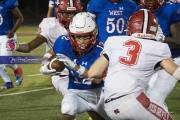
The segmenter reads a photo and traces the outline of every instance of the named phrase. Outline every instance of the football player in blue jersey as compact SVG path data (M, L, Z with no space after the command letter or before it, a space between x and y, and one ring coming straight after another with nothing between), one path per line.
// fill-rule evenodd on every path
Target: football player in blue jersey
M92 17L87 13L86 12L82 12L75 15L72 20L69 27L69 36L65 36L65 35L59 37L54 44L53 50L57 57L61 57L64 55L68 56L71 60L83 66L87 69L91 66L96 59L100 56L100 52L102 51L102 47L99 45L97 40L96 39L97 33L97 29L96 24ZM87 81L88 80L81 76L77 72L69 68L69 80L68 91L65 95L62 101L61 106L61 111L63 114L63 120L72 120L74 119L76 114L84 112L88 112L92 118L94 120L99 120L103 119L97 114L94 114L94 113L98 113L106 119L105 114L102 109L98 108L98 102L100 98L103 82L101 82L98 84Z
M170 1L166 2L163 1L165 0L141 0L141 5L142 7L150 10L155 14L161 29L162 29L163 34L165 37L164 42L167 42L171 48L172 57L173 57L176 64L180 65L180 49L179 45L180 41L179 41L180 36L179 32L180 26L180 3L174 3ZM153 77L151 80L149 84L149 88L147 91L147 92L151 98L160 103L164 103L164 102L167 97L171 92L174 88L177 81L174 77L170 76L167 72L163 70L159 70ZM177 47L178 48L173 48L173 47Z
M87 6L87 11L90 12L93 17L95 17L99 31L98 32L98 39L104 43L106 41L107 37L117 35L126 35L127 33L126 29L128 18L129 20L130 15L136 11L137 10L137 6L135 2L130 0L90 0Z
M12 55L12 52L7 50L6 46L6 42L10 39L15 40L15 33L16 31L23 21L23 17L19 9L18 8L18 1L16 0L1 0L0 3L0 44L1 46L0 51L1 51L0 55L3 56L7 56ZM4 72L5 65L3 65L1 64L0 70L0 74L3 79L5 83L4 84L1 88L2 89L8 89L13 87L13 85L10 79L5 71ZM15 64L11 65L7 65L13 69L16 77L16 85L20 85L22 81L22 69Z
M160 24L160 29L161 27L164 37L165 35L165 41L163 42L167 42L170 46L172 51L172 57L175 57L180 56L180 49L176 50L175 48L180 48L180 42L179 37L180 37L177 30L179 30L175 27L179 27L180 19L180 3L174 3L170 1L168 2L164 2L164 0L141 0L141 6L144 8L151 10L156 16L159 24Z

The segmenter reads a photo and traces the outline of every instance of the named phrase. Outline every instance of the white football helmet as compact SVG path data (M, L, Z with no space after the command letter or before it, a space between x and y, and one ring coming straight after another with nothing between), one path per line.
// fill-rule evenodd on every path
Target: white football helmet
M73 48L77 54L81 55L91 49L96 42L97 30L96 24L94 20L91 16L91 15L86 12L82 12L77 14L73 17L72 21L69 26L69 34L71 43ZM86 41L85 43L81 42L77 42L81 40Z

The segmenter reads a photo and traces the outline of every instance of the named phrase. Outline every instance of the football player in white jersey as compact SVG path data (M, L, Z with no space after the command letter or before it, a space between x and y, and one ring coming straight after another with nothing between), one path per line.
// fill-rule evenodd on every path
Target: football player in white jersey
M155 72L155 68L161 67L178 80L180 80L180 67L172 61L171 56L170 49L166 43L157 42L155 38L157 32L158 26L157 22L154 15L148 10L142 9L133 14L130 18L128 25L128 32L130 36L117 36L109 37L105 43L104 49L102 54L100 58L93 64L91 68L87 71L81 66L78 65L71 61L68 57L64 56L59 56L59 60L64 62L66 66L70 67L79 72L79 74L83 75L98 83L103 79L96 79L104 77L104 73L107 72L107 76L105 77L104 94L104 102L105 110L111 119L116 120L124 119L143 120L157 120L161 119L166 120L172 120L172 118L166 110L159 104L151 100L146 94L146 88L148 87L148 83L151 77Z
M172 1L164 2L166 1L160 0L141 0L141 5L142 7L150 10L155 14L159 24L162 29L162 35L165 36L163 42L165 42L169 44L172 56L176 64L180 65L180 20L180 4L175 1L172 4ZM159 103L164 104L165 100L167 97L173 90L174 89L177 82L178 81L164 70L158 70L153 76L149 83L149 87L147 91L148 96L155 101Z
M67 29L69 25L71 18L77 13L81 11L82 11L82 7L79 1L77 0L72 0L66 1L68 0L61 0L58 6L57 7L57 17L54 17L44 18L40 24L39 25L39 31L37 35L33 40L28 43L24 44L17 44L15 48L16 49L11 49L9 43L11 43L12 42L7 43L7 46L9 46L9 50L15 50L19 52L29 53L31 51L38 47L44 43L46 43L51 49L56 39L61 35L66 35L67 33ZM51 77L52 81L52 82L56 90L63 95L64 95L67 89L68 77L67 78L68 73L66 70L59 75L54 75ZM44 59L47 59L47 62L46 62L42 64L48 64L48 58L49 59L53 56L53 52L51 50L44 55ZM55 73L57 71L50 71L44 70L44 67L42 67L41 71L45 73L44 74L51 72ZM70 2L72 3L70 4L69 2Z

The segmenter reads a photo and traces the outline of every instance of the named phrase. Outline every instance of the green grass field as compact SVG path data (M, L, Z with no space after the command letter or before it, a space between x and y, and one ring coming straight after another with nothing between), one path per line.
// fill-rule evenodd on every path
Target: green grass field
M18 87L14 86L14 88L1 92L0 93L0 120L61 120L60 104L62 97L58 95L54 89L53 89L50 81L48 77L49 76L44 76L39 73L39 69L40 65L38 64L33 64L29 65L25 64L27 65L19 65L23 68L24 72L24 80L22 85ZM167 102L169 109L173 116L175 120L180 120L180 94L179 96L180 88L180 83L178 83L175 89L171 95L168 98ZM20 43L25 42L27 42L33 39L37 30L37 28L32 26L23 26L19 29L18 33L28 33L32 35L25 35L19 34L18 39ZM18 55L36 55L42 56L44 52L45 48L43 44L42 46L38 48L32 52L27 54L17 53L14 54ZM77 120L87 120L87 114L82 114L77 116ZM15 79L15 78L11 69L7 68L7 71L11 78L14 83ZM17 94L13 94L11 93L16 93L23 92L25 91L25 93ZM1 79L0 81L0 85L4 84L3 83ZM26 92L29 91L31 92Z

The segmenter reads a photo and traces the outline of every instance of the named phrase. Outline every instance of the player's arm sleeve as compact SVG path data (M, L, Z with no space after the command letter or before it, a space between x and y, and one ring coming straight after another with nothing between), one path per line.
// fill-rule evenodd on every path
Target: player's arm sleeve
M153 68L159 67L160 64L162 60L171 58L171 53L169 47L166 43L161 43L163 44L159 45L159 50L158 48L157 53L154 54L157 54L153 57L156 59L156 64L154 65L155 67Z
M39 27L38 30L39 28L38 33L39 34L47 39L48 39L48 26L45 19L44 18L40 24L39 23Z

